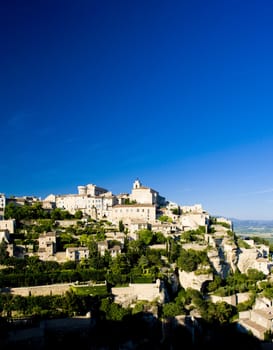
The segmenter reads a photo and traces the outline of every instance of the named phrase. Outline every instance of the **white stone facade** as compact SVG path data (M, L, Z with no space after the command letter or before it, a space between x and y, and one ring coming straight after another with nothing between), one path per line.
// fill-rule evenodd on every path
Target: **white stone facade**
M139 180L136 180L133 185L133 188L131 192L130 199L131 201L135 201L138 203L144 204L148 204L163 205L165 202L165 198L161 197L158 192L148 187L144 187Z
M92 196L89 194L77 194L59 195L55 196L56 207L68 211L72 214L79 210L83 212L84 214L89 215L95 219L100 219L104 218L111 219L112 206L117 203L117 199L111 193L107 193L99 196Z
M156 300L162 303L165 297L164 290L161 285L160 279L155 282L157 283L149 284L131 284L127 287L116 287L112 288L112 293L114 297L115 302L123 305L124 306L128 306L135 302L140 301L147 301L151 302Z
M203 209L201 204L195 204L191 206L181 206L181 209L183 213L192 213L199 214L203 213Z
M198 226L203 226L207 227L209 218L209 216L208 214L200 213L188 213L190 214L181 215L178 221L178 222L181 227L181 229L185 231L190 230L198 229L200 227Z
M157 222L153 223L152 226L151 230L154 232L160 232L166 237L171 236L169 235L180 233L181 230L177 226L177 225L173 223L163 222L157 220Z
M156 218L156 206L151 204L136 204L132 205L115 205L112 210L112 219L113 223L118 224L119 221L123 221L123 223L128 224L137 219L146 222L155 222Z
M15 231L15 221L14 219L10 219L8 220L0 220L0 231L7 231L11 234L13 234Z
M151 225L146 221L140 220L133 220L133 218L128 226L130 234L133 234L139 231L140 230L147 230L151 229Z
M108 192L108 190L101 187L99 187L93 184L88 184L84 186L78 186L78 194L82 195L99 196Z

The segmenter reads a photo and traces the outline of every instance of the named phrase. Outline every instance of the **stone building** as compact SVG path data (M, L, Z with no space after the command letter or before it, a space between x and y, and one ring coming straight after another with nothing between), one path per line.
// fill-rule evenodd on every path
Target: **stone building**
M105 241L100 241L97 243L98 251L102 257L103 256L104 256L106 251L108 251L108 243L105 239Z
M56 251L56 233L54 232L47 232L39 235L39 245L38 254L40 259L42 260L46 260L50 259L55 255Z
M190 213L196 214L200 214L204 213L204 211L201 204L196 204L189 206L190 205L181 206L180 208L183 214Z
M179 217L178 222L179 225L182 231L194 230L199 228L199 226L203 226L206 228L207 228L209 219L209 214L205 213L187 213L189 214L184 214Z
M143 186L139 180L138 179L133 183L133 188L131 192L130 199L132 201L136 201L137 203L146 204L150 204L154 205L159 206L165 205L166 202L164 197L160 196L158 192L148 187Z
M7 220L0 220L0 231L6 231L10 234L14 234L15 230L15 221L16 223L15 219L11 219Z
M238 320L239 329L246 331L252 331L253 335L262 340L264 340L265 334L267 332L273 332L273 307L266 307L262 309L253 309L241 312L239 312L239 322Z
M113 256L114 258L118 256L117 255L121 254L122 250L120 245L114 245L113 247L109 248L109 252L112 258Z
M131 219L130 223L127 225L130 233L130 237L134 239L137 239L138 237L137 232L141 230L151 230L152 226L152 225L145 220L139 219Z
M54 207L69 211L71 214L75 214L76 211L81 211L85 214L90 216L95 219L109 219L110 221L113 205L118 204L118 199L110 192L106 189L97 186L92 184L89 184L85 186L78 186L78 194L48 195L43 201L43 206L50 207Z
M66 249L66 258L69 260L75 261L79 261L83 259L88 259L89 257L89 249L86 247L70 247Z
M152 224L151 226L151 230L154 232L161 232L166 237L171 236L175 234L180 234L181 232L180 228L178 227L176 223L168 222L162 222L158 220L158 221Z
M93 197L99 196L108 192L108 190L104 188L96 186L97 185L92 184L88 184L84 186L78 186L78 194L81 195L89 195Z
M132 219L134 221L136 220L140 220L143 222L152 223L150 222L155 222L156 218L156 206L152 204L132 204L128 205L115 205L112 210L112 222L116 224L120 221L122 221L126 224L130 224Z
M30 205L34 205L32 204L37 203L41 202L41 198L34 196L23 196L21 197L17 196L14 196L10 197L6 197L6 205L10 203L14 203L17 206Z

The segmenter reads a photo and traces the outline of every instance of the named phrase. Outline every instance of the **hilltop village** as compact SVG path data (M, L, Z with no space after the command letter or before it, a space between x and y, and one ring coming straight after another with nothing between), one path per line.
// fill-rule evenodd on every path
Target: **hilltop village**
M161 332L161 342L168 338L169 324L183 326L192 334L198 333L204 320L209 324L235 324L240 332L250 334L261 341L271 341L273 329L273 311L272 248L267 242L259 238L237 237L231 221L223 217L213 217L199 204L185 206L168 201L153 189L145 186L137 179L133 184L131 192L117 195L93 184L78 187L78 194L49 195L44 199L31 196L20 197L0 195L0 261L1 265L0 284L2 301L1 314L2 319L22 316L28 313L20 307L10 308L4 298L19 297L23 298L39 296L66 296L85 288L102 288L108 296L106 318L113 319L122 314L121 310L148 312L156 319L161 319L164 325ZM111 317L109 309L118 307ZM20 262L21 273L16 272Z

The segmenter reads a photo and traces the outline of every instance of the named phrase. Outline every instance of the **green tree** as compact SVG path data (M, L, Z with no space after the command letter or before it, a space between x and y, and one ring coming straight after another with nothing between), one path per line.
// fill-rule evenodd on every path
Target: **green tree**
M149 230L145 229L138 231L139 240L141 241L147 246L152 242L153 238L153 232Z
M178 293L176 299L175 297L175 302L181 306L183 306L190 303L191 299L191 296L189 290L188 292L183 288L181 288Z
M162 251L157 250L153 249L147 249L146 252L146 256L148 260L149 264L149 266L155 266L159 267L163 266L162 260L161 259L162 255Z
M30 208L31 218L34 219L45 218L47 217L47 213L42 207L42 203L40 202L36 202L38 203L34 203Z
M15 204L16 203L10 202L5 206L4 217L6 219L16 219L16 221L20 220L20 216L18 208Z
M70 211L65 210L61 210L60 215L61 213L61 220L71 219L72 215L68 212Z
M163 311L162 309L163 317L167 318L172 317L174 317L181 314L183 312L181 307L177 303L173 302L171 302L163 305Z
M65 250L66 247L71 246L71 244L73 244L77 242L73 237L72 235L65 233L61 233L59 237L60 247L61 250Z
M172 213L175 215L181 215L181 211L182 213L180 206L179 206L176 208L172 209Z
M272 287L268 287L263 290L262 295L267 298L272 300L273 298L273 285Z
M122 253L123 254L118 254L117 257L113 258L110 264L110 268L108 272L107 279L108 277L108 282L115 285L118 284L123 284L129 281L129 276L131 267L130 262L126 254Z
M206 320L211 323L216 323L225 324L229 322L231 318L235 313L236 312L234 308L229 304L225 302L218 302L214 303L210 302L207 302L208 306L206 311L202 310L201 316Z
M129 242L128 251L128 256L130 256L130 260L133 262L136 262L141 255L145 254L146 250L146 248L144 242L140 240L132 240Z
M53 220L61 220L62 216L61 215L61 209L59 208L55 208L51 211L50 215Z
M125 225L124 225L122 220L120 220L119 223L119 232L124 232L125 229Z
M172 222L172 218L170 218L170 217L166 215L163 215L159 217L159 220L162 222L170 222L171 223Z
M81 237L79 239L81 246L88 246L89 242L91 238L90 235L89 235L85 233L79 236Z
M82 306L81 299L75 292L71 291L68 291L65 293L64 308L68 313L71 316L76 313L76 314L80 314L82 309Z
M177 261L177 264L179 268L187 272L190 272L196 270L198 266L198 261L196 258L195 254L192 254L188 251L184 249L181 249L180 254Z
M83 215L83 214L81 210L77 210L74 215L75 219L79 220L82 219Z
M140 302L137 302L134 306L132 310L132 315L133 315L143 312L145 309L146 302L142 301L138 301Z
M5 262L8 256L7 247L7 243L3 240L5 239L3 239L0 244L0 264L6 263Z
M146 256L142 255L139 259L138 261L138 265L141 269L143 273L147 267L148 269L149 263L149 262Z
M167 239L166 238L162 232L156 232L153 237L153 239L154 243L161 244L165 243Z
M250 280L254 282L258 282L259 280L263 280L265 278L265 274L262 272L256 269L250 268L247 272L247 276Z
M207 290L210 292L212 292L218 289L222 284L222 280L220 276L216 275L215 274L213 281L208 284Z
M176 262L179 256L180 252L180 245L173 239L169 237L168 236L166 245L167 249L167 255L170 262L172 263Z
M104 313L104 315L107 320L120 321L126 316L130 315L131 313L132 312L128 309L123 308L119 305L113 302L108 298L105 298L101 300L100 311Z
M99 255L97 242L95 240L92 236L88 239L87 246L89 250L89 257L90 267L95 268L97 268L96 269L100 267L100 263L104 260L101 260Z
M179 268L187 272L191 272L192 271L197 270L199 264L204 265L209 265L209 262L206 251L196 251L192 249L186 250L182 248L180 251L180 254L177 261L177 264Z

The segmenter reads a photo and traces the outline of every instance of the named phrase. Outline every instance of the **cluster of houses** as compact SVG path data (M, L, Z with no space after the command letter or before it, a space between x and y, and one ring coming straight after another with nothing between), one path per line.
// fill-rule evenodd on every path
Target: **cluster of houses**
M156 191L151 188L145 186L137 179L133 184L132 192L115 195L106 189L97 186L93 184L89 184L85 186L78 186L78 194L68 194L58 195L50 194L44 199L33 197L14 197L6 198L4 194L0 194L0 220L3 215L5 204L12 202L17 205L30 204L37 202L42 203L43 208L49 210L56 208L66 210L72 214L80 211L85 215L90 217L96 220L100 220L104 219L116 224L121 220L126 224L131 224L135 222L146 223L155 223L159 215L165 214L173 216L172 210L179 207L177 204L169 202ZM208 213L204 212L200 203L192 206L182 206L180 209L183 214L195 214L195 218L183 218L184 222L180 221L177 222L178 226L183 227L191 226L206 225L209 216ZM159 209L164 208L165 212L163 214Z
M4 239L8 243L10 234L14 233L15 227L15 220L3 220L4 215L5 205L11 202L19 206L27 204L30 205L39 202L45 210L52 210L58 208L67 211L72 214L81 211L84 217L88 217L95 220L104 220L109 222L114 226L118 227L119 222L123 223L127 233L131 239L136 239L138 230L149 229L155 232L161 232L166 236L178 234L185 230L196 229L200 226L208 226L209 218L209 214L203 210L202 206L198 204L191 206L179 206L178 204L168 202L156 191L151 188L145 186L137 179L133 184L131 193L125 193L116 195L104 188L91 184L84 186L78 186L78 193L74 194L54 195L52 194L43 199L31 196L21 197L14 197L7 198L4 194L0 194L0 238ZM79 247L67 248L65 254L56 251L56 232L47 232L39 236L39 248L37 254L41 260L56 260L60 261L69 260L80 260L89 256L89 252L87 247ZM123 233L110 231L106 233L106 241L98 243L98 250L103 255L106 249L114 257L121 252L125 237ZM26 252L24 248L17 246L17 255L23 256ZM13 256L15 252L14 246L8 245L9 256ZM113 247L108 244L112 240L119 241L119 244ZM168 217L169 221L162 221L158 219L163 216ZM30 247L28 247L28 255L34 255ZM68 225L76 224L71 219ZM60 222L61 226L68 224L64 222Z
M5 240L8 245L9 254L14 256L14 246L9 243L9 236L15 232L15 220L4 220L5 205L11 201L17 205L30 204L40 202L43 208L47 210L58 208L69 211L72 215L80 210L85 217L110 222L115 228L121 222L125 225L126 235L133 239L137 239L137 232L142 229L149 229L155 232L161 232L167 237L175 237L188 230L195 230L202 226L206 228L203 242L181 242L184 249L207 250L210 263L218 275L225 278L230 270L245 273L251 268L255 268L270 277L273 264L269 254L269 247L263 244L257 245L252 239L245 240L244 248L238 246L234 240L232 222L224 218L216 218L214 224L210 225L210 215L198 204L191 206L181 206L175 203L169 202L156 191L144 185L137 179L134 183L130 194L124 194L115 195L106 189L90 184L83 186L78 186L78 194L51 195L42 200L36 197L18 197L6 198L4 194L0 194L0 241ZM69 260L78 261L89 258L89 249L83 246L67 248L65 252L57 252L57 232L45 232L39 235L39 248L37 253L27 253L38 255L41 260L49 260L64 261ZM257 302L251 311L240 313L239 325L243 328L251 331L262 340L267 330L273 331L273 316L272 301L263 299L263 302ZM105 233L106 240L98 243L98 250L102 256L107 250L113 258L121 253L125 238L125 234L117 229ZM201 291L205 283L214 279L210 271L198 274L179 271L179 284L183 287L196 289ZM115 289L117 300L128 304L128 300L134 300L140 292L135 285L129 289ZM233 305L248 299L250 295L246 293L230 297L214 299L215 301L223 300ZM153 296L157 293L160 294L158 285L155 292L154 286L150 287L146 286L147 294ZM108 244L112 241L120 243L113 246ZM74 221L68 221L69 225L73 225ZM163 216L168 220L161 220Z

